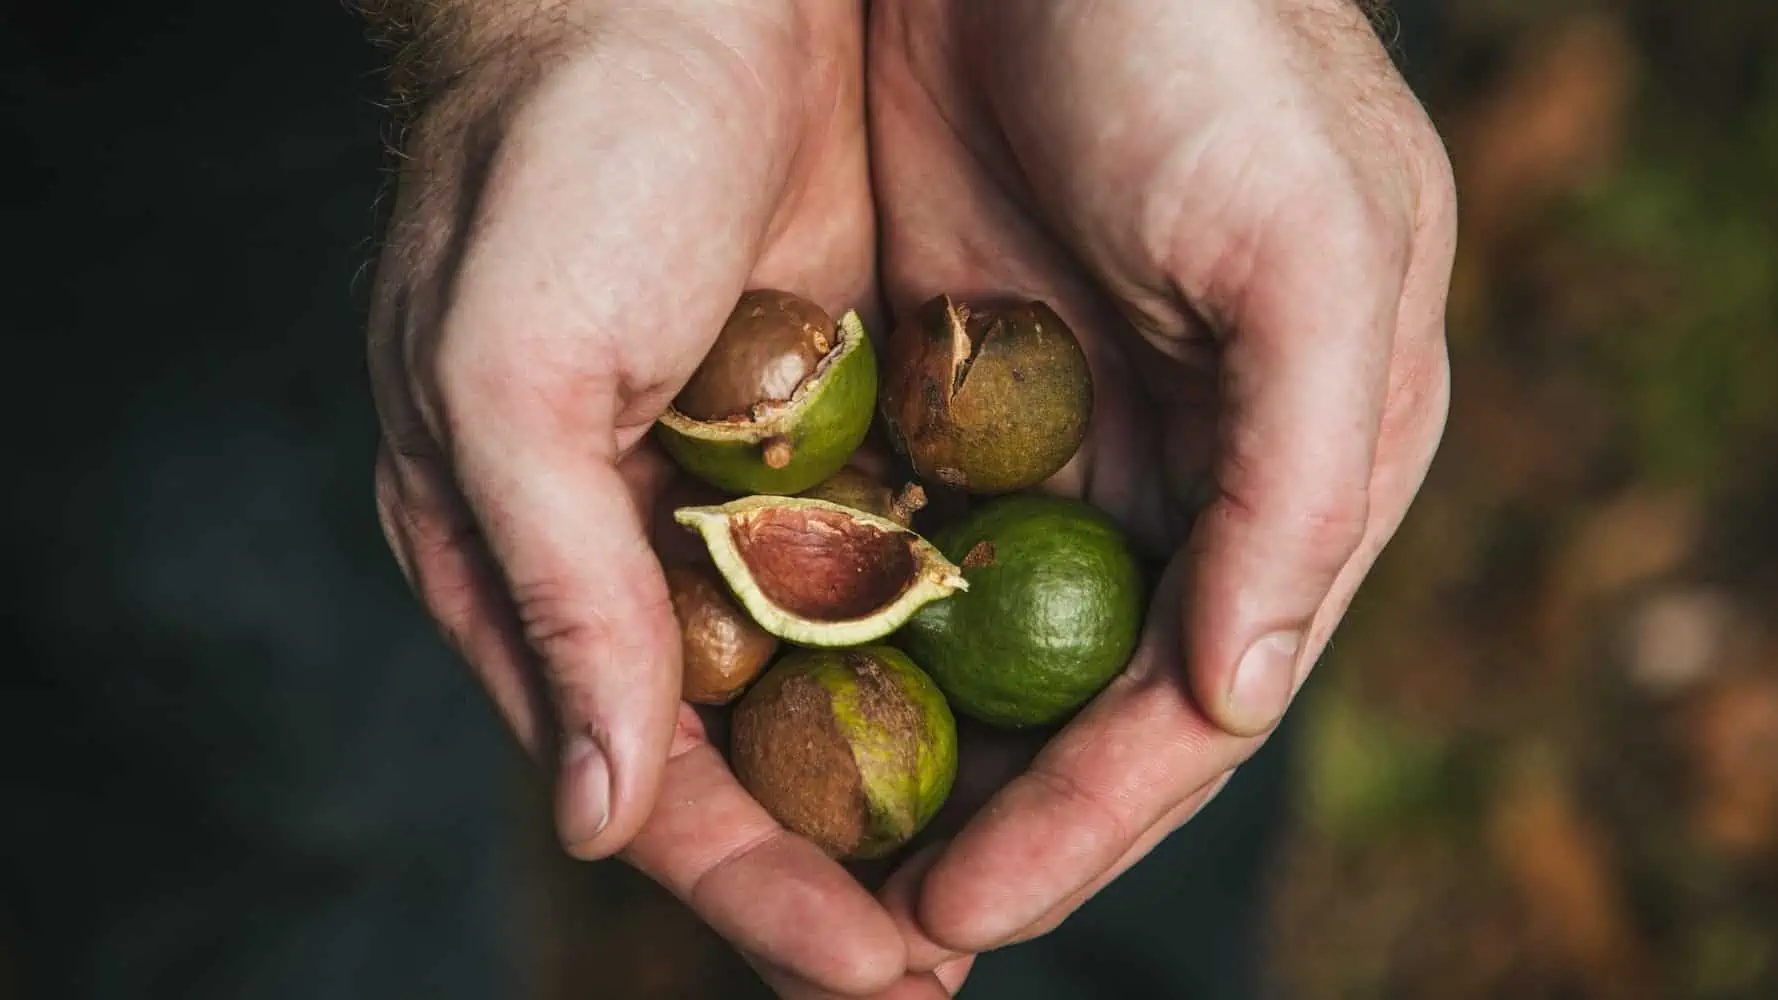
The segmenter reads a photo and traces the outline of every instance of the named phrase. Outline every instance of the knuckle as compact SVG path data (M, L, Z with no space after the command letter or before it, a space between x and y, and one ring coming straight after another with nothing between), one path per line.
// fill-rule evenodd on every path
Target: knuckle
M707 867L696 873L683 891L687 899L695 905L705 902L708 889L720 880L724 873L736 870L745 861L767 850L781 846L790 835L779 827L769 826L759 830L714 859Z
M485 342L488 338L459 334L429 345L422 357L416 358L414 377L425 399L443 416L456 416L479 409L506 408L517 385L538 382L544 375L539 371L524 372L525 365L514 350Z
M509 589L521 635L528 646L541 661L540 667L547 680L557 688L578 688L587 685L586 671L612 658L616 630L611 620L575 588L558 578L541 578L533 581L515 583Z
M1454 227L1458 203L1457 185L1454 166L1441 138L1428 128L1429 135L1420 144L1421 150L1413 159L1417 169L1418 187L1423 214L1446 222Z
M386 451L376 462L373 477L374 501L380 527L386 542L399 560L403 557L406 509L391 459ZM409 569L403 565L404 574Z
M1028 773L1045 791L1069 804L1088 816L1092 822L1108 835L1107 840L1121 851L1134 841L1135 833L1132 822L1114 802L1090 789L1064 772L1044 766L1035 766Z
M366 344L369 375L373 384L398 383L405 369L405 352L410 330L412 293L403 282L383 275L374 294L368 323Z
M1422 106L1415 102L1400 128L1402 156L1412 171L1411 175L1422 197L1453 205L1457 200L1455 175L1451 156L1443 136Z
M1245 528L1262 529L1276 537L1289 540L1293 550L1301 553L1319 569L1336 571L1359 547L1369 524L1371 509L1368 487L1321 492L1310 501L1281 510L1262 505L1240 491L1225 489L1221 490L1221 505L1224 516Z
M443 339L420 368L422 385L421 406L436 434L447 440L461 440L466 429L524 425L525 430L545 435L580 434L614 418L621 379L614 353L591 340L567 358L560 357L558 351L539 351L522 337L456 335Z
M1318 195L1324 222L1319 231L1346 244L1343 251L1351 263L1372 272L1400 274L1405 271L1410 252L1414 228L1412 204L1385 185L1352 183L1339 193Z
M435 455L427 444L419 454L405 451L401 442L388 442L376 468L375 485L378 508L419 552L428 556L447 550L464 549L479 542L480 529L461 499L434 461Z
M379 450L373 466L373 478L374 498L379 510L391 513L402 505L403 497L394 463L394 451L386 441Z
M1280 465L1259 457L1268 453L1267 442L1237 436L1224 456L1217 490L1222 515L1241 528L1280 534L1295 544L1307 545L1311 550L1343 558L1358 546L1371 517L1370 458L1355 451L1337 456L1313 456L1307 465L1297 460ZM1304 489L1301 482L1317 482L1318 488ZM1292 473L1279 472L1280 468L1295 469Z
M371 378L372 399L386 452L401 460L428 461L436 458L438 449L433 431L426 418L425 397L416 391L416 386L404 373L386 374Z
M1368 489L1330 491L1299 514L1303 538L1310 552L1323 553L1330 559L1342 563L1357 549L1363 538L1370 518L1370 499Z

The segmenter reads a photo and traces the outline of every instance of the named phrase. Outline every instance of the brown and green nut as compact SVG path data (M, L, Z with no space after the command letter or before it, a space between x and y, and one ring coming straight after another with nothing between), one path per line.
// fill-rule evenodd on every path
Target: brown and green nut
M1037 485L1066 466L1085 438L1093 406L1093 384L1086 357L1072 330L1048 305L1034 300L1008 306L968 305L942 295L925 304L895 330L888 343L885 380L879 403L893 442L921 477L976 494L1010 493Z
M763 671L779 647L778 640L759 626L732 598L714 569L700 565L671 566L665 571L670 598L682 634L682 699L698 704L719 705L732 701Z
M885 645L840 650L798 649L786 655L740 700L732 716L731 762L739 783L786 829L807 837L832 857L863 861L888 855L919 833L936 814L952 790L958 762L955 719L936 684L902 652Z

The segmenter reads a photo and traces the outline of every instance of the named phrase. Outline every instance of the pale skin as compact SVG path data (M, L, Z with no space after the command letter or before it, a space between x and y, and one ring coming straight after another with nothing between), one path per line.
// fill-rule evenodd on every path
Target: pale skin
M1442 318L1456 230L1450 169L1438 137L1350 0L1141 0L1039 4L772 2L462 0L443 63L468 70L427 105L411 136L371 323L372 373L385 433L377 495L390 541L415 588L527 747L558 766L558 832L577 857L622 856L677 894L740 949L783 996L943 996L959 987L975 954L1044 933L1195 813L1276 724L1416 493L1442 432L1449 387ZM881 325L934 293L1022 295L1051 301L1087 344L1099 401L1089 442L1047 488L1085 497L1116 515L1147 550L1171 560L1131 668L1034 757L983 751L970 782L993 796L954 837L905 866L876 897L802 839L782 831L735 783L695 713L678 701L678 639L650 531L679 484L646 436L746 287L784 287Z

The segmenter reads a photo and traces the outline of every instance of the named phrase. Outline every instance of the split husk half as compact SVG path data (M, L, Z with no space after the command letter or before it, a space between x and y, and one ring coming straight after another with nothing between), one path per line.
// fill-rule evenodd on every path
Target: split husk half
M820 499L759 495L719 505L680 508L674 519L701 536L715 565L743 606L762 628L781 639L804 646L843 647L873 642L895 631L918 609L968 587L960 569L924 538L891 520Z

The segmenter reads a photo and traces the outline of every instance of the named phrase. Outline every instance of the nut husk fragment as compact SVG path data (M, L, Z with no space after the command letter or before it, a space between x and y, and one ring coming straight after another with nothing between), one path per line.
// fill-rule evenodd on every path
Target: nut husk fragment
M1072 458L1085 437L1093 406L1092 378L1083 350L1067 324L1045 302L1029 301L1006 307L963 304L941 295L925 304L893 332L887 350L886 375L880 403L892 440L921 476L975 494L1001 494L1029 488L1054 475Z
M682 699L698 704L719 705L731 702L762 672L778 648L778 640L757 625L732 598L715 570L701 565L667 567L666 575L671 601L682 632Z
M796 650L783 657L738 703L731 724L731 763L741 785L786 828L810 839L831 856L845 861L884 857L911 839L931 820L950 792L956 771L956 722L935 684L904 653L884 645L842 650Z

